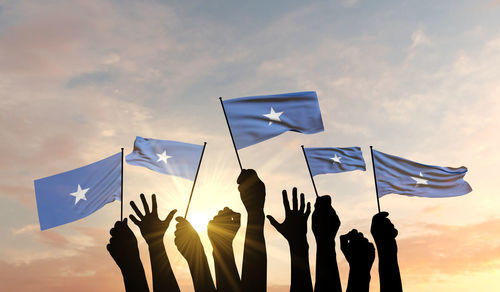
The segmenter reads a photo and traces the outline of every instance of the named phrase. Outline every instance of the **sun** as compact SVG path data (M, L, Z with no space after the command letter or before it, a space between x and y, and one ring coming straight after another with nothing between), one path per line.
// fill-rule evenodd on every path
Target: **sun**
M207 225L210 219L208 215L203 213L191 213L193 214L188 214L187 219L191 224L196 231L199 232L203 232L207 230Z

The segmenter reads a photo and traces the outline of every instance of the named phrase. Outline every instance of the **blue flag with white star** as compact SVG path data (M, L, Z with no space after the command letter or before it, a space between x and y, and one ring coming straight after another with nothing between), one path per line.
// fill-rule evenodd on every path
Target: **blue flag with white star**
M365 171L366 169L365 162L360 147L347 147L343 148L335 147L328 147L318 148L304 148L311 173L314 176L319 174L336 173L357 170Z
M121 169L122 163L121 152L91 164L66 172L40 179L34 181L36 199L40 226L41 230L47 229L78 220L87 216L98 210L106 204L120 199L121 189Z
M192 181L194 181L204 145L199 145L173 141L144 138L137 136L134 145L134 151L126 156L126 162L132 165L145 167L160 173L182 177Z
M438 197L448 197L464 195L472 191L471 186L463 179L468 170L464 166L456 168L435 166L418 163L399 157L373 150L373 156L379 197L392 193L403 195L435 198Z
M308 134L318 133L324 130L318 99L316 93L311 91L273 95L244 97L226 100L223 103L229 125L232 133L236 148L241 149L269 139L288 131L293 131Z

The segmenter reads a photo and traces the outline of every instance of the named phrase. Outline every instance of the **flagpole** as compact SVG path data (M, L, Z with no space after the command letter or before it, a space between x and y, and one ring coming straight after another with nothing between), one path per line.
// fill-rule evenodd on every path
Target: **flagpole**
M307 156L305 152L305 150L303 145L301 145L301 149L302 148L305 159L309 172L314 189L316 196L319 197L313 177L308 161Z
M219 97L220 101L224 114L227 124L230 134L232 140L233 146L235 150L238 162L241 171L242 170L243 170L242 166L237 149L235 144L234 139L229 122L227 116L223 103L222 97Z
M120 200L121 204L120 211L120 221L123 221L123 161L124 153L124 149L122 146L121 151L121 189Z
M372 162L373 171L375 183L376 191L377 205L379 214L381 212L379 199L378 190L377 180L376 176L376 172L374 164L373 152L373 148L371 145L370 147Z
M202 151L199 162L195 177L192 188L188 203L184 217L185 220L189 209L189 208L193 193L197 179L198 174L200 167L203 156L207 142L204 142L203 148Z

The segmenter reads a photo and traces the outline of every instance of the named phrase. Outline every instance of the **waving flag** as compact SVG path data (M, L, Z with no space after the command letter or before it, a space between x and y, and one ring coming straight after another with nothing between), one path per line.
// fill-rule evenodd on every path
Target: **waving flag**
M315 92L299 92L285 94L261 96L242 97L223 101L223 104L227 118L233 137L236 149L241 149L277 136L288 131L293 131L308 134L320 132L324 130L317 96Z
M312 176L320 174L335 173L358 170L366 171L366 167L360 147L353 147L339 148L326 147L322 148L304 148L304 149Z
M121 187L121 169L122 163L121 152L99 161L67 172L36 180L34 182L38 213L41 230L47 229L78 220L87 216L98 210L106 204L120 199Z
M464 195L472 191L470 185L463 179L467 171L466 167L453 168L428 165L415 162L399 157L373 150L373 156L379 197L392 193L410 196L429 197L433 198L438 197L447 197Z
M194 181L202 152L204 146L173 141L144 138L137 136L134 144L134 148L133 152L126 156L126 162L131 165L142 166L164 174L178 176Z

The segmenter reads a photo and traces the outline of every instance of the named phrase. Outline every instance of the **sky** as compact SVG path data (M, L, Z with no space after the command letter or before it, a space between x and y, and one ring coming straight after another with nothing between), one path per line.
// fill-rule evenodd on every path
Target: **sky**
M238 166L218 97L225 98L315 90L318 96L326 131L312 135L289 133L239 151L244 168L254 168L267 186L265 212L280 220L284 217L280 191L297 186L311 203L315 197L300 146L360 146L369 167L369 147L423 163L452 167L467 166L469 171L465 178L474 190L466 196L436 199L386 195L379 202L398 230L399 260L405 291L491 291L500 289L500 216L496 174L500 156L496 148L500 141L500 1L374 1L352 0L320 1L125 1L18 1L0 0L0 233L0 271L3 291L124 291L120 272L105 248L109 240L109 230L119 218L120 203L111 203L85 219L45 231L39 229L33 181L94 162L121 150L130 153L136 136L196 143L208 142L188 217L198 229L213 272L212 252L206 233L206 223L225 205L242 214L242 225L234 243L237 265L241 269L246 214L237 190ZM330 194L341 221L340 235L356 227L372 241L369 229L376 204L372 169L315 177L320 195ZM175 209L184 212L192 182L139 167L124 165L125 215L133 212L127 201L137 200L140 193L158 195L160 217ZM290 262L287 241L266 221L265 232L268 255L268 287L271 292L288 291ZM171 224L164 239L176 278L183 291L193 291L188 265L175 248ZM136 234L147 276L151 277L147 247L136 226L130 226ZM343 286L347 283L348 266L337 244L337 254ZM309 228L310 262L314 281L316 245ZM371 290L378 291L377 259L371 272Z

